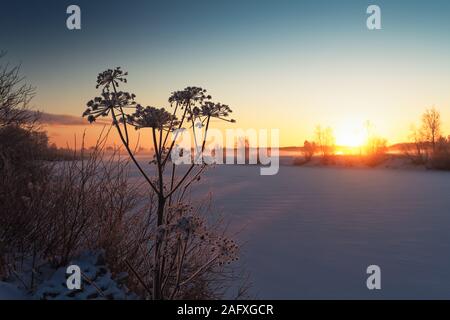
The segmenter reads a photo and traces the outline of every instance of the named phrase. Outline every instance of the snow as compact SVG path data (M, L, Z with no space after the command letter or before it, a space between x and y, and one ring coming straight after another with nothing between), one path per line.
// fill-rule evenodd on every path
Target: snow
M250 274L252 282L251 295L265 299L450 299L450 172L425 170L421 168L394 166L390 168L305 167L292 165L292 158L284 157L279 160L281 165L278 175L261 177L258 165L218 165L207 170L192 195L192 199L207 198L211 192L214 211L221 213L229 225L228 230L241 245L240 262ZM366 286L366 268L374 264L380 266L382 289L369 291ZM139 175L134 169L134 177Z
M68 290L66 283L66 268L63 267L56 270L50 278L42 283L34 295L33 299L46 299L63 300L74 299L78 300L97 299L127 299L127 292L114 281L111 274L107 268L103 263L102 253L97 253L87 252L71 262L70 265L76 265L80 267L83 277L83 287L79 290Z
M286 299L405 298L450 298L450 173L446 172L415 170L322 168L307 168L284 165L276 176L260 176L258 168L250 166L219 166L209 171L198 194L213 192L214 207L220 210L231 224L231 229L243 245L241 260L251 274L253 282L252 293L260 298L277 299ZM366 268L373 264L381 266L381 291L369 291L366 286Z
M229 230L242 245L239 262L250 272L253 286L250 293L258 298L277 299L380 299L450 299L450 172L420 170L307 167L292 166L285 158L277 176L260 176L259 166L221 165L210 168L200 181L192 198L205 197L211 191L213 198L213 208L224 216L226 222L230 223ZM373 264L380 265L382 290L369 291L366 286L366 268ZM42 298L45 292L61 292L62 272L58 271L42 288L34 298ZM0 297L21 298L23 294L9 284L0 283ZM101 287L111 282L110 273L106 272L104 277L97 278ZM118 292L114 283L104 290L123 298L124 293ZM86 298L93 292L91 287L90 292L73 298ZM93 276L88 263L84 268L86 273ZM140 176L134 168L133 177ZM146 159L139 159L145 165Z
M27 298L26 294L15 285L11 283L4 282L0 282L0 300L23 300L27 299Z
M79 266L82 273L82 288L79 290L68 290L66 282L67 276L66 271L66 267L61 267L55 270L47 264L40 267L36 280L38 283L37 288L33 293L29 293L21 284L11 278L9 282L0 282L0 299L5 299L26 300L30 299L39 300L93 300L115 299L119 300L130 299L137 299L138 297L129 291L121 282L128 276L125 274L120 274L114 278L104 263L103 251L89 251L85 252L68 264ZM27 279L30 275L26 273L19 276L23 279Z

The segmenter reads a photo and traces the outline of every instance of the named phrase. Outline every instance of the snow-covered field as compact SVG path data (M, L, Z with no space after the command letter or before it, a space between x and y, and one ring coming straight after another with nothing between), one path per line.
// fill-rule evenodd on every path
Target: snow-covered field
M363 299L450 298L450 173L420 170L305 167L292 166L285 158L277 176L261 176L258 166L219 165L209 169L195 188L194 199L204 198L211 192L213 200L213 210L223 215L229 226L229 230L241 244L240 264L250 273L252 284L250 294L256 298L279 299ZM370 265L381 266L381 290L369 291L366 286L366 268ZM25 298L24 293L7 283L0 283L0 298ZM132 166L132 176L139 177L137 170ZM48 286L44 289L52 294L55 288ZM148 159L139 159L144 164Z
M252 293L261 298L289 299L322 298L450 298L450 173L425 171L377 169L308 168L284 165L276 176L260 176L258 166L218 166L209 170L202 182L201 192L212 191L214 200L214 207L223 213L233 231L238 231L237 237L243 245L241 260L250 272L253 280ZM373 264L381 266L381 289L377 291L369 291L366 286L366 267Z

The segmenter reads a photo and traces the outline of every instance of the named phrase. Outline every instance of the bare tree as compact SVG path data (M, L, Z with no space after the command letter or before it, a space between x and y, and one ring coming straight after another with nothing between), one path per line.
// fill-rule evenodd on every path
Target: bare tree
M35 92L35 88L24 83L24 77L20 75L20 66L11 66L7 63L5 64L0 64L0 127L14 124L15 125L32 127L36 122L38 118L38 113L30 111L29 107L29 103L34 96ZM0 55L0 59L4 57L6 53L1 51Z
M315 136L315 142L317 146L321 153L323 160L325 160L326 161L329 157L333 155L335 151L335 139L333 131L331 127L328 127L324 129L323 129L320 125L316 127Z
M427 155L425 148L425 143L423 137L422 130L417 128L415 125L411 125L410 130L409 138L412 144L406 144L404 148L404 154L411 159L413 163L418 164L425 164Z
M308 162L310 161L316 152L317 147L315 142L310 142L306 140L305 140L302 151L305 161Z
M370 161L375 160L372 158L377 158L382 156L386 153L387 149L387 140L383 138L378 136L375 132L375 127L372 122L368 120L365 122L364 126L366 130L366 137L367 135L365 146L365 152L368 157Z
M425 141L431 144L433 153L437 152L436 151L436 145L441 135L441 119L439 111L438 112L433 106L431 109L427 109L425 113L422 116L422 126L421 130L423 137Z

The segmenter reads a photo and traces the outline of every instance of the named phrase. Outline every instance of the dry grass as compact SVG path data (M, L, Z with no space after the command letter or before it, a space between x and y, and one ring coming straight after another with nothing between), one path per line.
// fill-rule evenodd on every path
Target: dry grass
M115 274L126 271L130 274L127 286L143 297L151 298L154 245L157 235L164 234L161 250L161 279L165 296L174 299L212 299L222 297L236 277L235 270L226 264L235 259L237 246L226 237L220 219L210 225L206 220L212 209L205 201L196 205L178 202L169 206L165 228L155 228L156 207L154 194L143 193L140 183L129 179L128 161L121 157L118 150L112 153L105 154L106 133L99 140L96 147L88 152L73 152L71 161L44 162L38 159L43 155L28 152L21 155L10 149L12 156L4 155L0 180L0 275L4 277L20 273L25 266L38 270L41 264L51 262L54 267L65 266L83 251L91 249L104 249L108 265ZM32 291L35 285L32 280L25 285Z

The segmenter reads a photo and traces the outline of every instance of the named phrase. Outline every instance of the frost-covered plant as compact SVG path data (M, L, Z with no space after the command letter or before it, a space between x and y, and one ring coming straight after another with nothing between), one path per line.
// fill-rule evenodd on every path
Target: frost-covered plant
M189 297L189 292L200 278L207 278L207 272L237 259L237 247L235 243L214 230L209 230L204 219L185 197L187 191L200 176L206 167L205 163L194 162L183 170L176 167L170 156L175 147L175 141L169 134L175 130L191 130L194 136L199 123L201 123L202 141L196 141L197 148L204 151L211 118L234 122L229 116L232 112L229 106L213 102L205 89L198 87L188 87L183 90L173 92L168 100L172 109L171 111L150 106L144 107L136 102L134 94L117 90L120 84L127 82L127 73L118 68L105 71L99 74L96 87L101 89L101 95L89 101L86 110L83 114L92 123L99 117L111 117L112 123L131 159L145 180L156 201L150 212L156 214L155 219L151 220L148 248L152 258L150 263L151 273L147 274L139 267L129 265L141 284L153 299L174 299L182 297ZM151 175L137 160L131 146L129 131L130 127L140 130L152 130L149 143L154 151L154 160L149 164L155 167L155 175Z

